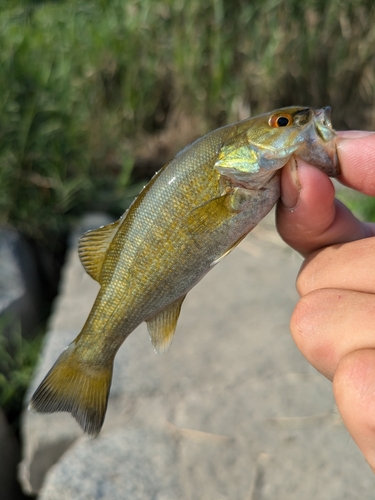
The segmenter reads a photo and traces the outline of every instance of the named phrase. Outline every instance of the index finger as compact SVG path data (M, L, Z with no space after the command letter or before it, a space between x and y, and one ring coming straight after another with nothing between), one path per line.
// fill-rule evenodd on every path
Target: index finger
M341 173L338 180L345 185L356 190L368 195L375 196L375 133L362 131L348 131L344 132L338 132L337 145L337 150L339 161L341 168Z

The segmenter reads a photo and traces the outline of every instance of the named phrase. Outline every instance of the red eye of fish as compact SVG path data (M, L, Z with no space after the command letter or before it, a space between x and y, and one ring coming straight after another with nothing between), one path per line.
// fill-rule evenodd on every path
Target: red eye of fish
M281 127L285 127L291 124L292 122L292 116L288 114L277 114L270 117L269 122L269 126L277 128Z

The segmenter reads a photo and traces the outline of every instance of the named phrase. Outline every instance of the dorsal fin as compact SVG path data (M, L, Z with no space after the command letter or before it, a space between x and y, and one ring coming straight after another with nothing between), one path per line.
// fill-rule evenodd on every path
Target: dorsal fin
M80 238L79 243L78 251L81 262L88 274L97 281L100 282L100 277L101 271L106 254L110 244L119 227L121 219L118 220L118 221L87 232Z
M182 303L185 298L185 295L168 306L156 315L153 317L147 320L147 325L152 344L156 352L160 354L166 352L170 346L174 335Z

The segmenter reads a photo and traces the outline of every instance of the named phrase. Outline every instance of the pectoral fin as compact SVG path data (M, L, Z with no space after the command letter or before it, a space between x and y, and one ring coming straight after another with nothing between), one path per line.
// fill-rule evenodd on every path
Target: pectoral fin
M101 227L98 229L86 232L80 239L78 251L81 262L88 274L97 281L100 282L100 274L107 251L117 231L121 221L119 220L111 224Z
M184 296L168 306L156 315L153 317L147 320L147 325L150 337L155 350L158 353L165 353L169 348L173 339L182 303L186 296Z
M208 232L213 232L218 229L221 225L228 221L246 208L253 202L254 192L243 188L232 188L228 193L211 200L192 210L188 215L184 223L189 229L190 234Z
M221 224L235 215L235 214L230 208L232 194L225 194L209 201L195 208L189 213L184 221L184 225L189 229L189 233L194 234L194 233L209 232L213 231L218 228Z
M210 267L213 267L218 263L224 258L232 252L241 242L246 236L246 234L241 237L223 254L215 260L212 262Z

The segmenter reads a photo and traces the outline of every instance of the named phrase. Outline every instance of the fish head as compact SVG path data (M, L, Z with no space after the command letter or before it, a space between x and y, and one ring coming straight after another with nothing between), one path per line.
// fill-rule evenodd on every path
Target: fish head
M288 107L239 122L228 142L223 144L219 152L215 167L222 174L238 182L253 185L262 180L272 177L275 171L283 167L293 155L301 158L310 163L331 176L339 175L340 171L336 148L336 135L331 123L331 111L329 107L318 109L306 107Z
M330 176L335 176L339 175L340 171L336 148L336 132L332 129L331 116L331 108L327 106L321 109L303 108L294 112L291 116L293 120L293 126L296 130L289 136L289 146L295 149L294 154L307 162L312 164ZM269 121L271 124L279 120L277 113L271 117ZM288 142L288 137L284 137L287 144Z

